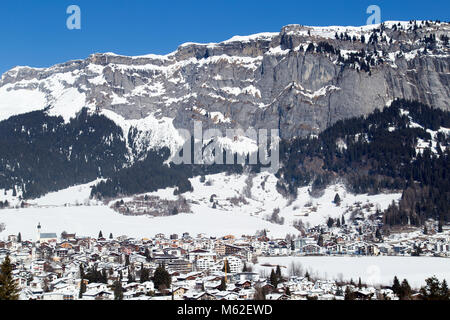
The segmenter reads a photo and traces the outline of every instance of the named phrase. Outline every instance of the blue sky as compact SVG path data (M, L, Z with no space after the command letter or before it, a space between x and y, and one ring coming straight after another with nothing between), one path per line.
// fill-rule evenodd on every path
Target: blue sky
M294 1L278 0L274 1L194 0L189 1L123 0L1 0L0 5L0 74L17 65L27 65L37 67L45 67L68 60L85 58L90 54L96 52L112 52L128 55L138 55L150 53L165 54L174 50L183 42L219 42L236 35L245 35L261 32L277 32L284 25L296 23L306 25L364 25L367 19L366 8L373 3L381 8L382 21L395 20L424 19L449 21L450 0L401 0L379 1L352 0L332 1L327 0L309 1L298 0ZM81 7L81 30L67 30L66 23L68 16L66 10L71 3Z

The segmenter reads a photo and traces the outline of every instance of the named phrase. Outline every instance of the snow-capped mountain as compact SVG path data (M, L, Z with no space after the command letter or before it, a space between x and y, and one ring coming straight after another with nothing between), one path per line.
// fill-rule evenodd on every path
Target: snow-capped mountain
M94 54L83 60L72 61L44 69L17 67L3 74L0 81L0 121L14 115L47 108L50 116L62 116L66 123L84 107L101 113L122 127L126 140L131 127L136 128L134 141L127 144L141 150L166 146L173 151L184 141L175 128L193 129L192 120L201 120L204 127L279 128L282 139L315 134L341 119L367 114L397 98L416 100L448 111L450 68L448 36L450 27L448 23L422 21L400 22L391 21L378 25L358 27L309 27L297 25L286 26L279 32L234 37L224 42L207 44L186 43L166 56L150 55L131 57L117 55L112 53Z
M168 190L177 195L194 190L190 201L208 204L209 199L199 199L203 193L197 190L199 177L235 173L245 180L242 167L166 166L174 152L185 142L178 129L193 130L193 121L201 121L204 128L279 129L282 145L281 156L282 168L276 177L272 175L268 193L289 200L272 199L282 205L280 217L285 218L305 205L298 195L321 196L315 193L345 182L354 194L378 194L385 191L395 194L395 199L416 181L435 188L440 178L427 182L420 170L447 170L449 115L440 110L448 110L450 69L448 37L450 26L447 22L411 21L359 27L308 27L297 25L286 26L278 33L264 33L243 37L238 36L217 44L183 44L174 52L164 56L149 55L137 57L120 56L111 53L95 54L84 60L72 61L44 69L17 67L2 75L0 84L0 203L32 199L79 184L93 186L90 196L112 199ZM225 209L233 212L238 206L254 212L266 207L263 217L275 211L267 202L244 194L243 200L237 194L230 198L240 204ZM419 209L413 218L418 223L431 215ZM245 152L253 151L253 143L242 143L238 146ZM434 194L422 186L413 191L419 194ZM237 180L223 186L223 192L230 191ZM224 141L231 148L241 141ZM392 105L381 114L373 111ZM299 208L291 210L291 203L297 203ZM344 124L340 120L352 118Z

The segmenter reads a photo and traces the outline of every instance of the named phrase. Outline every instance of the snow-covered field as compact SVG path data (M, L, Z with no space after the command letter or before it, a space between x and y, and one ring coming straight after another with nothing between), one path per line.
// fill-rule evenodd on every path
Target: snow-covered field
M20 232L24 238L35 238L35 226L40 222L44 230L59 234L63 231L74 232L81 236L97 236L100 229L108 235L110 231L115 235L127 235L133 237L149 237L160 232L167 234L189 232L194 235L201 233L213 236L236 235L254 235L256 231L266 229L271 237L283 237L287 234L299 234L293 226L296 221L301 220L312 226L326 222L329 216L336 218L341 216L358 202L362 205L371 203L373 207L365 209L372 213L378 208L384 210L392 201L400 198L401 194L361 195L354 195L346 192L344 186L339 184L328 187L320 198L314 198L309 195L308 188L300 188L297 199L290 201L276 191L276 178L268 173L262 173L250 178L246 175L229 175L222 173L205 177L205 182L201 182L200 177L190 179L195 192L183 194L191 205L191 213L182 213L176 216L160 217L155 218L148 216L122 216L98 201L89 198L91 188L97 181L50 193L40 198L28 201L32 208L19 208L0 211L0 223L5 223L7 229L0 234L0 238ZM172 201L178 199L173 194L173 187L147 194ZM275 209L280 209L279 217L284 218L284 224L276 224L266 221ZM341 203L339 207L332 202L336 193L340 195ZM11 205L19 206L20 201L9 196ZM216 209L210 200L213 195ZM125 202L133 199L124 197ZM346 219L350 213L346 212Z
M389 256L375 257L338 257L327 256L323 257L260 257L257 265L254 266L254 271L268 275L270 274L272 268L262 266L262 264L280 265L282 272L288 276L293 263L298 266L300 265L304 270L308 270L310 274L323 279L353 280L356 284L360 276L363 283L376 285L380 284L385 285L391 285L394 275L398 277L401 282L405 277L413 288L419 288L425 284L425 279L431 276L436 276L441 280L446 279L448 283L450 279L450 259L429 257L393 257Z
M269 235L276 237L284 236L287 232L294 233L295 229L284 226L272 224L252 216L231 213L215 212L209 212L205 210L198 210L193 214L181 214L173 216L153 218L146 216L122 216L106 206L74 206L69 207L34 208L0 210L0 222L5 223L7 229L0 234L0 238L4 238L8 235L21 232L23 239L36 240L36 226L40 221L43 232L54 232L59 235L62 231L75 232L80 236L97 236L100 230L107 235L112 232L114 236L124 235L141 238L153 236L158 233L169 235L175 233L180 234L187 232L194 236L200 233L215 236L222 236L230 234L240 236L244 234L253 236L257 230L270 229Z

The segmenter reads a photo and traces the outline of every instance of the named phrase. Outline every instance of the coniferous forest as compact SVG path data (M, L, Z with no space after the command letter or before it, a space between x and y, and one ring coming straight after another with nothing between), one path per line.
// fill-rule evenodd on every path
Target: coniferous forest
M385 223L389 225L400 225L409 223L420 226L428 217L448 223L450 212L450 148L450 137L443 132L439 132L440 127L450 128L450 113L415 102L397 100L382 111L376 111L369 116L340 121L320 134L318 137L299 139L289 142L283 141L280 149L283 166L277 175L280 179L279 188L289 193L295 193L297 187L312 184L312 189L319 190L337 179L343 180L351 191L358 193L368 193L375 194L385 191L403 191L403 196L399 205L392 205L384 214ZM429 141L424 147L417 149L418 141Z

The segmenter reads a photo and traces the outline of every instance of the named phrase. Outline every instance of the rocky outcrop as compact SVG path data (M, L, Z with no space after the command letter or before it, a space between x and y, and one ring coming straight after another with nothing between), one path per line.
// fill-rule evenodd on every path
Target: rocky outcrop
M0 107L3 99L16 103L11 93L18 90L25 95L27 91L39 91L45 98L33 108L50 107L49 112L65 114L66 106L75 101L97 111L111 110L125 119L141 119L152 116L158 119L173 119L174 128L193 128L192 120L202 120L205 127L279 128L282 139L315 134L341 119L367 114L397 98L416 100L449 111L450 61L448 39L450 27L447 23L413 22L388 22L381 25L358 27L308 27L297 25L286 26L278 33L266 33L245 37L235 37L219 44L184 44L176 51L165 56L150 55L138 57L127 57L109 53L92 55L85 60L69 62L45 69L18 67L4 74L0 81Z

